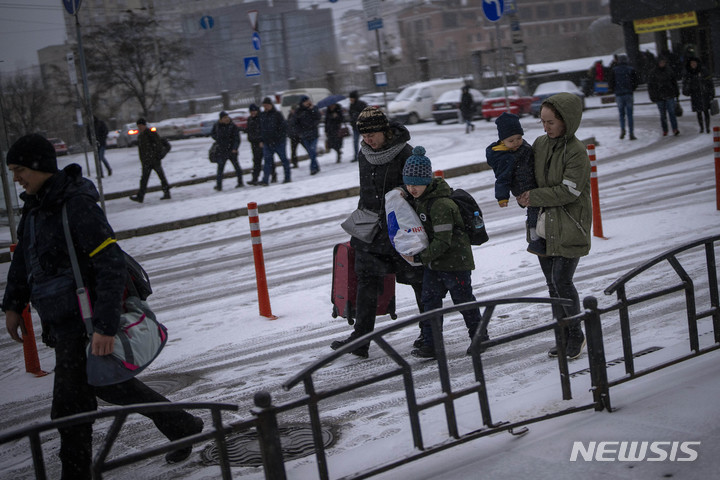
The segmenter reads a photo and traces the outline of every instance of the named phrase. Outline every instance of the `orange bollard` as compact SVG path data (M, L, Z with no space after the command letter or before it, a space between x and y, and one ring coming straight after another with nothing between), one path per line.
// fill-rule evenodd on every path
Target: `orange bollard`
M437 170L433 172L434 177L437 177L444 178L444 174L443 170Z
M26 372L31 373L37 377L48 375L48 372L43 371L40 365L38 352L31 315L29 306L24 309L22 316L26 333L22 336L23 340L23 348ZM15 252L16 244L11 244L10 249L11 253Z
M264 262L264 257L262 247L257 202L251 202L247 204L250 226L253 251L256 275L259 305L259 314L272 320L279 318L272 314L269 297Z
M603 234L599 196L599 190L598 186L595 147L594 143L587 146L588 154L591 166L591 194L593 218L593 235L600 238L605 238Z
M720 211L720 126L713 126L714 155L715 173L716 183L716 209Z
M34 332L31 315L29 307L26 307L22 315L25 325L26 333L23 337L23 347L26 372L30 373L38 377L48 375L48 372L43 371L40 365L37 347Z

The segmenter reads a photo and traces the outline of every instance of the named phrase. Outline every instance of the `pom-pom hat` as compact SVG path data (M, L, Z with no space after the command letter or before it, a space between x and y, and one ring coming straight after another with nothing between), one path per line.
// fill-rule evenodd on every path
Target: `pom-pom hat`
M407 185L428 185L432 183L433 175L431 162L429 158L425 156L426 151L424 147L420 146L415 146L412 151L412 155L406 160L403 170L403 182Z
M362 134L378 132L383 132L389 130L389 122L387 118L380 109L373 107L366 107L359 115L356 123L359 133Z

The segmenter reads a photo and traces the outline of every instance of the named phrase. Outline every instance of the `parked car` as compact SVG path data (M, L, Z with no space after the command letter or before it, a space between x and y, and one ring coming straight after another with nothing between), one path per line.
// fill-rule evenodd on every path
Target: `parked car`
M106 147L107 149L116 148L118 147L118 139L120 135L120 131L118 130L112 130L108 132L108 135L106 141Z
M127 123L119 130L119 134L117 142L117 146L121 148L129 147L137 145L137 136L139 132L136 123Z
M284 117L287 118L292 105L298 104L301 97L304 96L308 96L314 105L318 103L321 100L331 95L331 92L325 88L303 88L284 91L281 95L280 110Z
M192 115L186 118L183 127L183 138L199 137L204 136L209 136L213 125L218 119L218 113L213 113L209 114L198 114Z
M117 146L121 148L128 147L137 146L137 136L139 132L137 124L133 122L124 125L122 129L119 130L119 134L117 142ZM157 131L155 126L148 125L151 131Z
M62 140L58 138L49 138L48 140L52 143L55 149L56 155L59 156L67 155L68 153L68 148L65 142Z
M539 117L542 102L547 98L558 93L566 92L576 95L581 99L583 111L586 109L585 100L585 95L579 87L571 81L553 81L539 84L533 94L533 101L531 105L531 113L535 118Z
M182 139L183 137L183 125L186 119L182 118L173 118L155 122L153 125L160 136L171 140Z
M403 89L388 105L389 114L390 118L407 124L414 124L420 121L433 119L432 110L433 105L441 94L447 91L461 88L465 83L464 79L460 78L452 79L438 79L414 84Z
M441 124L446 120L453 120L460 121L461 117L460 110L460 101L462 93L462 89L455 89L443 93L433 105L432 114L434 119L437 124ZM481 113L482 102L484 98L483 94L478 90L471 88L469 91L473 99L475 107L475 113L474 118L480 117Z
M374 92L372 93L368 93L360 96L359 99L364 102L369 106L373 106L384 110L385 104L385 98L383 92ZM384 93L386 94L388 104L397 97L398 93L399 92L389 91Z
M482 103L482 117L489 122L492 119L500 116L503 112L508 111L506 106L505 87L498 87L489 91ZM509 108L509 112L520 116L530 113L533 97L527 95L521 86L507 86L507 101Z

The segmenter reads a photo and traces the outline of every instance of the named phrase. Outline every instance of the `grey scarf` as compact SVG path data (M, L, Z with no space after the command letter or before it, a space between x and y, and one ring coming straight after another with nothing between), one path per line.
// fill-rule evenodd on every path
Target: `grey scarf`
M382 150L376 151L371 148L363 141L361 141L361 151L370 164L377 165L383 165L388 163L405 147L406 143L405 141Z

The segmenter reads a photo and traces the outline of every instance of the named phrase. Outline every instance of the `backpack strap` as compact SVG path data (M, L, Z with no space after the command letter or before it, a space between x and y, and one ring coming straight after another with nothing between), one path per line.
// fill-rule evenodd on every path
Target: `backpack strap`
M77 289L76 293L83 320L85 324L88 335L92 336L94 330L92 322L92 310L87 289L84 286L82 277L79 266L75 249L72 241L72 237L69 225L66 203L62 205L62 219L63 227L67 248L71 263Z

